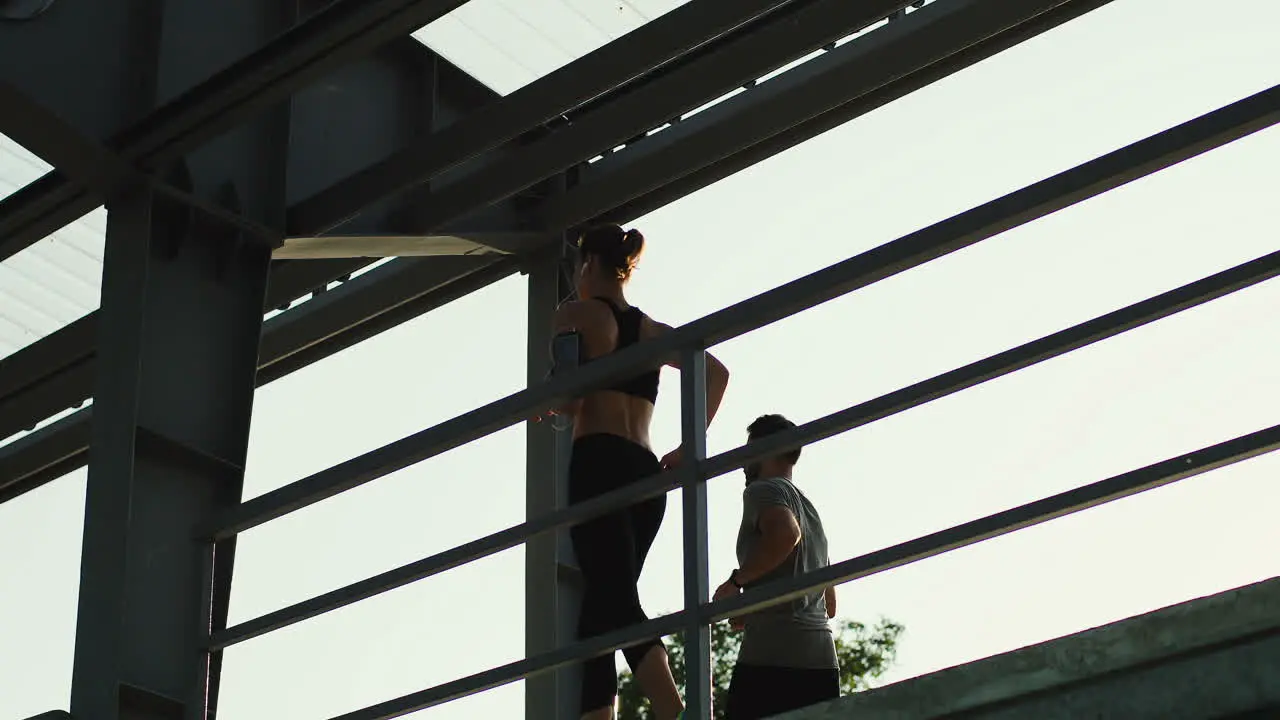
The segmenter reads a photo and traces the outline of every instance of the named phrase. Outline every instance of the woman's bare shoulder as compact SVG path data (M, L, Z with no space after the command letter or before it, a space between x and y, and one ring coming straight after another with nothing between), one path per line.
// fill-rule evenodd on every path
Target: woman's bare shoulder
M571 300L563 303L556 309L555 319L557 327L584 330L612 321L612 315L602 303L589 300Z

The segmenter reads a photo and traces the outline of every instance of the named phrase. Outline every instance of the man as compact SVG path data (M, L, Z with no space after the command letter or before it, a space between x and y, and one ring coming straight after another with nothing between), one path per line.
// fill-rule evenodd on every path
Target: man
M839 697L838 661L828 620L835 615L835 588L831 587L764 609L732 623L744 632L728 695L726 716L731 720L753 720ZM739 566L717 590L713 599L718 600L738 594L742 589L801 575L829 564L827 541L817 510L793 483L793 471L802 451L796 449L745 467L746 485L743 496L743 515L736 547ZM794 423L775 413L757 418L748 428L749 441L795 427Z

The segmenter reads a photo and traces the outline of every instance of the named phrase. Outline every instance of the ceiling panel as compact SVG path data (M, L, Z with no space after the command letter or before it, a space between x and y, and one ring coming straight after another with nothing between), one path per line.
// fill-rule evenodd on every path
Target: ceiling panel
M500 94L509 94L683 4L689 0L471 0L458 9L414 33L414 37L470 75Z
M100 300L102 262L106 219L105 212L100 208L0 263L0 357L7 356L97 308ZM48 172L50 166L4 135L0 135L0 198L5 197Z

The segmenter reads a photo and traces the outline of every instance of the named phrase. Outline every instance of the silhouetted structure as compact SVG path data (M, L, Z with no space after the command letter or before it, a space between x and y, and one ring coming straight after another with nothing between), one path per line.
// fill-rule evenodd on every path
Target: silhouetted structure
M1272 450L1280 443L1279 426L858 558L849 559L773 592L708 605L705 481L764 455L842 432L1139 326L1272 277L1280 270L1279 252L728 453L704 457L702 349L962 248L1268 126L1280 119L1280 88L1269 89L717 313L566 377L544 384L551 309L569 293L561 266L565 234L592 220L627 221L1102 5L1107 0L694 0L511 93L499 95L408 36L466 0L351 0L279 2L0 0L0 130L57 168L0 202L0 261L105 204L108 216L100 308L0 361L0 438L93 399L87 406L0 448L0 500L9 500L90 461L71 714L91 720L213 718L223 648L523 542L527 544L527 659L342 716L354 720L387 719L527 676L528 718L554 718L574 679L556 668L639 638L686 631L692 660L707 663L707 623L790 593L859 577ZM683 354L684 438L697 463L583 506L563 507L556 483L566 447L546 424L529 429L527 523L230 628L225 622L236 534L511 425L567 396L622 378L637 363ZM529 275L529 389L246 502L240 500L254 388L518 271ZM572 603L573 571L555 533L570 522L684 486L686 610L582 644L562 633ZM688 688L692 716L707 707L707 687ZM364 254L401 256L377 266Z

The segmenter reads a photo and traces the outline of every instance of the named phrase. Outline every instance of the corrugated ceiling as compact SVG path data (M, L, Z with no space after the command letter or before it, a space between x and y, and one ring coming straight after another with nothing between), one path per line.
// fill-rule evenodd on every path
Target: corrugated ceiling
M100 208L63 229L0 263L0 357L7 356L97 308L99 304L106 218L105 212ZM0 197L5 197L48 172L52 168L13 141L0 133Z
M688 1L683 0L495 0L470 0L466 4L415 33L414 37L475 78L500 94L508 94L577 59Z

